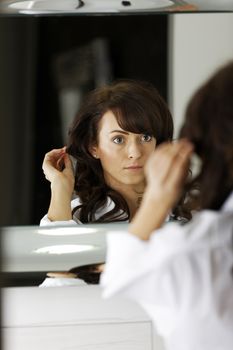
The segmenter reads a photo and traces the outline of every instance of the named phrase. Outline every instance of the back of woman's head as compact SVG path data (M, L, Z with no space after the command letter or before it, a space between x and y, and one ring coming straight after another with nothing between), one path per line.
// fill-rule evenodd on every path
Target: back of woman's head
M186 116L184 124L181 130L180 136L189 139L194 145L196 154L199 156L202 162L200 172L195 180L198 184L200 189L199 204L199 208L219 209L229 194L233 189L233 62L221 69L210 78L195 94L189 103L186 112Z
M132 80L120 80L109 85L98 88L87 95L80 108L69 131L69 138L67 148L67 152L73 156L77 161L75 188L83 203L90 203L82 213L85 213L82 218L84 222L94 220L91 214L87 220L87 213L94 213L106 200L108 195L116 202L115 194L106 186L100 161L92 156L90 151L91 147L98 144L98 129L99 123L102 117L107 111L111 111L116 118L119 125L123 130L134 133L144 134L145 133L155 137L157 144L168 140L172 140L173 134L173 121L167 105L157 91L151 84L144 82L139 82ZM120 205L115 207L119 213L119 208L126 209L127 206L122 198ZM111 217L112 213L106 215Z

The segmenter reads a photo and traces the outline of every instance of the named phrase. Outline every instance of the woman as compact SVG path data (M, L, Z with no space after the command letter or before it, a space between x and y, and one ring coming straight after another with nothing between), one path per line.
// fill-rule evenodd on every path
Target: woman
M145 187L144 166L149 156L153 153L155 148L162 142L172 140L173 132L173 123L171 115L166 104L155 88L147 83L127 80L128 81L120 81L93 91L85 99L70 129L68 145L61 149L53 150L45 155L43 166L43 170L47 179L51 182L51 200L48 213L41 221L41 225L50 225L98 222L128 221L133 218L140 204ZM184 210L184 206L180 203L169 217L190 217ZM75 160L76 164L74 177L72 164L69 155ZM71 201L74 190L75 198Z
M107 261L102 278L105 298L118 293L137 300L151 316L160 334L164 336L167 349L192 350L231 350L233 345L233 191L233 62L220 70L204 85L200 88L191 100L187 109L185 121L181 133L182 140L174 144L166 143L158 147L148 161L146 166L147 186L140 208L129 226L129 233L121 232L109 234ZM199 173L193 181L198 183L200 191L195 193L195 205L198 212L193 215L192 221L183 225L177 223L169 223L161 228L164 218L179 199L186 180L190 159L194 151L202 162Z

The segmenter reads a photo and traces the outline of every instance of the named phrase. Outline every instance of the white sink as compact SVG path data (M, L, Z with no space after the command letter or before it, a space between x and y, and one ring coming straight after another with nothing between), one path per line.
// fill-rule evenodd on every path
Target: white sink
M21 12L41 13L50 12L78 12L82 13L109 12L135 11L144 10L154 10L168 7L174 5L174 2L169 0L129 0L127 1L113 0L52 0L28 0L24 1L19 1L9 4L9 8L17 10Z

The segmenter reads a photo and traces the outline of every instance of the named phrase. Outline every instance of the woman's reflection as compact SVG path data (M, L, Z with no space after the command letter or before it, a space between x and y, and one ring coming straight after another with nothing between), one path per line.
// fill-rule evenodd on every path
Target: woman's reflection
M61 286L68 285L94 284L99 284L101 274L104 270L105 263L98 263L96 264L91 264L80 266L75 267L66 272L66 271L47 272L47 277L40 286L41 287Z
M94 90L87 96L75 118L69 132L68 146L50 151L44 156L43 169L46 179L51 182L51 199L48 213L41 221L41 225L53 225L102 222L100 223L127 221L131 220L139 207L146 185L144 170L144 165L156 146L165 141L173 140L173 121L168 107L156 89L151 85L145 82L138 82L130 80L123 80ZM190 219L190 214L181 200L176 208L171 213L167 219ZM76 162L74 173L70 155Z
M68 271L64 271L48 272L47 277L39 287L48 287L62 285L60 286L69 285L78 285L83 284L82 281L86 284L99 284L101 274L104 270L105 263L101 263L97 264L91 264L80 266L74 267Z

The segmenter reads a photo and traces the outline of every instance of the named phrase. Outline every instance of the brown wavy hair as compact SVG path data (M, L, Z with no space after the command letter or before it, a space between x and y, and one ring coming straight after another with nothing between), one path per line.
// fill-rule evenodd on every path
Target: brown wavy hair
M200 157L202 164L198 174L189 185L189 188L196 186L199 190L195 195L195 200L194 209L204 209L219 210L226 199L233 189L233 61L220 69L197 91L189 103L186 112L185 121L179 136L189 139L194 145L196 154Z
M75 173L75 191L81 200L82 204L74 209L73 213L78 209L80 219L83 223L92 222L103 222L124 221L129 219L129 209L125 200L119 193L108 186L104 180L103 170L99 159L95 159L89 151L91 146L97 144L98 140L98 125L103 115L108 111L112 111L115 116L120 127L128 132L137 133L146 133L156 138L157 145L165 141L171 141L173 136L173 122L171 114L165 102L156 89L149 83L130 80L122 80L113 83L107 86L101 87L89 93L84 100L80 109L77 114L69 131L69 136L67 152L75 158L77 162ZM109 196L114 201L115 205L114 209L103 215L97 221L94 214L105 205ZM126 213L125 219L119 214L120 210Z

